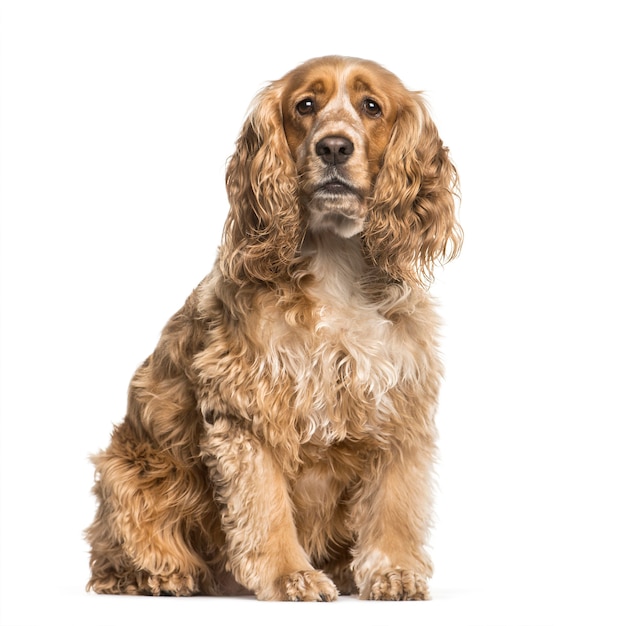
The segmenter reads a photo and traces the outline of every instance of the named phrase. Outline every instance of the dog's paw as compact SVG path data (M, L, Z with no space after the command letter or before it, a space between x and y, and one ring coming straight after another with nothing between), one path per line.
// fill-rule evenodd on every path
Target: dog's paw
M315 570L307 570L292 573L279 578L276 585L276 597L272 599L290 601L333 601L337 599L338 592L334 584L323 572Z
M169 576L149 576L147 581L150 595L158 596L162 595L181 596L190 596L198 592L196 581L191 575L185 575L173 574Z
M409 570L396 569L390 569L375 573L370 577L370 581L362 597L372 600L426 600L430 599L426 578Z

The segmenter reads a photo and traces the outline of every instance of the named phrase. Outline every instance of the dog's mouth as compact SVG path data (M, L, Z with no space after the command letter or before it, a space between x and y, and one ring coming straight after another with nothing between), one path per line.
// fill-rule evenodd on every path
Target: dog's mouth
M358 192L352 185L340 178L335 177L319 184L315 190L315 194L334 196L341 196L350 195L359 196Z
M363 223L365 202L361 192L340 176L336 175L325 179L316 185L308 205L310 210L309 225L311 230L318 233L327 231L332 232L343 237L348 238L361 231Z

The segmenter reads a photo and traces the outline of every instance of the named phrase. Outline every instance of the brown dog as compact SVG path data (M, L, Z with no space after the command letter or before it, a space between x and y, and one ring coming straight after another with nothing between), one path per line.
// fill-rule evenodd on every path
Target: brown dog
M394 75L371 62L337 56L310 60L261 92L244 126L226 174L230 208L217 264L164 329L160 342L132 379L126 419L114 430L109 448L96 456L98 512L86 535L92 547L90 588L100 593L169 594L223 594L248 589L264 600L335 600L339 591L373 599L425 599L432 566L424 548L430 511L430 473L435 447L434 417L441 375L435 341L436 317L425 291L436 262L454 257L462 241L454 210L455 170L419 95L405 89Z

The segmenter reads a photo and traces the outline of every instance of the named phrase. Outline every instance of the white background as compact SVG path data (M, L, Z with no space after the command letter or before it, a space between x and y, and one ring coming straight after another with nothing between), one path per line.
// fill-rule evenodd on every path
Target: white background
M2 2L1 61L1 238L2 299L0 623L5 626L204 623L270 620L274 623L447 624L620 624L620 433L620 163L619 30L613 2L457 2L403 0L210 2L21 0ZM439 273L434 290L442 304L446 376L438 422L441 434L435 530L431 547L436 566L432 603L369 603L343 598L333 605L265 604L250 599L101 597L83 592L88 575L87 548L80 535L93 517L91 453L107 445L112 423L123 418L126 388L135 367L151 352L165 322L211 267L227 208L223 179L225 165L251 99L262 86L308 58L333 53L372 58L397 73L410 88L425 90L435 119L461 174L463 199L459 213L467 236L461 257Z

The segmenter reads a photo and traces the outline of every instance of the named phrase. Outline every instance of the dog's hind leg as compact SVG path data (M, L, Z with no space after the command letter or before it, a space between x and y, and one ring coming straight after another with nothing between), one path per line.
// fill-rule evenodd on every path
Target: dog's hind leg
M211 500L204 496L209 488L206 470L180 466L167 454L134 435L130 426L125 422L116 428L109 449L94 457L98 478L93 490L100 504L95 519L85 535L91 546L91 578L87 587L99 593L117 593L159 595L189 595L209 592L214 588L206 558L209 550L201 524L209 517L209 511L203 510ZM215 510L210 517L217 519Z

